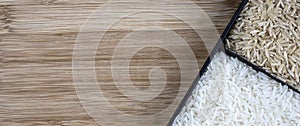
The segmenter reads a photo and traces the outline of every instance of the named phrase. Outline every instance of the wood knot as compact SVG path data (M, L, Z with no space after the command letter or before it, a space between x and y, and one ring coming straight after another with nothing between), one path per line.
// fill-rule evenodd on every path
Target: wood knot
M0 33L5 33L12 32L12 27L11 29L10 25L12 22L12 18L10 12L12 11L10 10L8 5L0 5Z

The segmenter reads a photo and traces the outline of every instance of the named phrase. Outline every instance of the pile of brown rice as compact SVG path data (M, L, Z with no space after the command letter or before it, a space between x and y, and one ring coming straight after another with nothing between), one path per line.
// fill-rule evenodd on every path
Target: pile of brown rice
M281 80L294 87L300 91L300 20L300 0L250 0L240 15L234 27L231 31L229 36L227 39L227 47L247 59L251 62L261 67Z
M261 73L258 73L248 66L233 58L226 56L223 52L215 56L209 66L207 71L200 79L195 89L180 113L173 122L173 126L199 126L203 125L205 126L222 125L220 126L247 125L251 126L255 125L274 126L280 125L289 126L296 126L300 124L300 95L290 90L287 86L283 86Z

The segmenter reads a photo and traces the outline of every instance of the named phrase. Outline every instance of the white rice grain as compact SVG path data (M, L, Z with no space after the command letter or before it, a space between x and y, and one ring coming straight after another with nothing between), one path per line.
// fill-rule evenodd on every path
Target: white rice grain
M227 126L240 125L265 125L269 126L284 125L296 126L300 124L300 95L293 92L294 91L289 90L287 86L283 86L261 73L258 73L248 66L233 58L226 56L223 52L215 56L208 68L208 70L200 79L191 96L182 110L175 120L172 126L200 126L223 125Z

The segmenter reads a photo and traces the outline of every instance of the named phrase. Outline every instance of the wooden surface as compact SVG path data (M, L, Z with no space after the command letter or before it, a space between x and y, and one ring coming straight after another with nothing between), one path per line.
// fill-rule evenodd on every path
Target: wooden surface
M76 39L81 27L89 16L99 7L104 4L107 0L0 0L0 7L0 97L0 126L13 125L68 125L72 126L77 125L100 125L83 107L75 91L72 73L72 62L73 50ZM147 12L134 15L140 17L148 17L144 19L132 18L124 19L112 27L104 36L97 50L95 58L95 68L97 80L100 88L108 102L117 110L127 114L135 116L144 115L153 115L164 112L163 110L169 107L175 110L180 100L191 83L197 74L198 68L185 73L190 78L181 79L181 70L177 60L173 54L164 49L156 47L148 47L141 49L131 57L129 70L130 78L133 84L140 89L146 89L150 85L149 74L151 68L157 66L165 72L167 78L165 88L161 94L155 99L148 101L139 101L128 98L119 91L114 82L111 71L111 62L113 53L119 41L129 33L133 32L132 28L160 25L171 30L182 37L190 46L197 60L198 67L202 66L208 55L207 49L199 36L193 29L183 22L173 17L166 15L158 15L154 12ZM232 0L193 0L195 4L205 10L216 26L217 30L221 33L229 21L235 10L238 1ZM174 111L166 111L159 119L151 118L145 118L144 125L166 125ZM110 125L127 125L129 120L125 118L124 119L111 121ZM183 57L189 57L185 50L178 45L174 45ZM160 3L166 6L172 5L172 0ZM125 45L121 46L126 51L132 48ZM126 4L126 0L119 0L119 4ZM164 40L172 40L172 37L165 36ZM160 35L155 33L146 33L155 36ZM179 86L185 87L180 91ZM190 19L194 17L186 14ZM85 39L89 42L89 37ZM131 41L132 37L126 41ZM163 38L163 35L157 38ZM139 122L135 125L141 125ZM85 57L81 57L84 61Z

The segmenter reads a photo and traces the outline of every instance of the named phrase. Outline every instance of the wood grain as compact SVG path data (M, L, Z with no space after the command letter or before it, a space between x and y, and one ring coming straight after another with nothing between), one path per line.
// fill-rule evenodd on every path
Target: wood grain
M101 125L92 118L85 110L81 104L76 94L73 82L72 69L72 63L73 49L76 39L81 27L89 16L99 7L108 1L105 0L0 0L0 7L0 78L0 126L13 125L61 125L65 126L88 125ZM208 53L201 39L194 30L185 23L173 17L166 15L157 15L157 13L144 12L134 16L146 17L139 19L133 17L124 19L110 29L102 39L97 51L95 69L99 86L107 99L113 107L122 112L131 115L152 115L160 112L171 105L172 110L176 108L180 100L175 100L176 97L182 98L191 83L196 75L196 73L183 73L190 76L181 83L180 67L175 57L169 52L161 48L153 47L149 47L141 49L132 57L129 68L131 80L135 86L141 89L146 89L150 86L149 72L152 67L158 66L166 72L167 82L165 89L158 97L151 101L142 102L130 99L123 95L114 84L110 69L112 57L114 49L123 38L135 28L157 25L161 27L169 28L174 32L182 37L190 46L195 55L199 67L202 66L208 55ZM238 1L230 0L213 0L209 1L203 0L193 0L193 2L206 11L220 33L222 32L233 14L237 5ZM162 117L158 117L163 121L153 120L147 120L154 123L141 125L166 125L174 111L167 111ZM188 57L186 51L182 49L180 45L174 45L183 57ZM124 118L124 120L114 120L111 125L127 124L128 119ZM165 2L161 2L166 6L172 6L172 0ZM120 0L119 4L126 4L126 0ZM181 91L178 90L180 86L186 87ZM123 49L131 49L130 47L124 46ZM80 57L84 60L85 57ZM172 38L165 38L171 40Z

